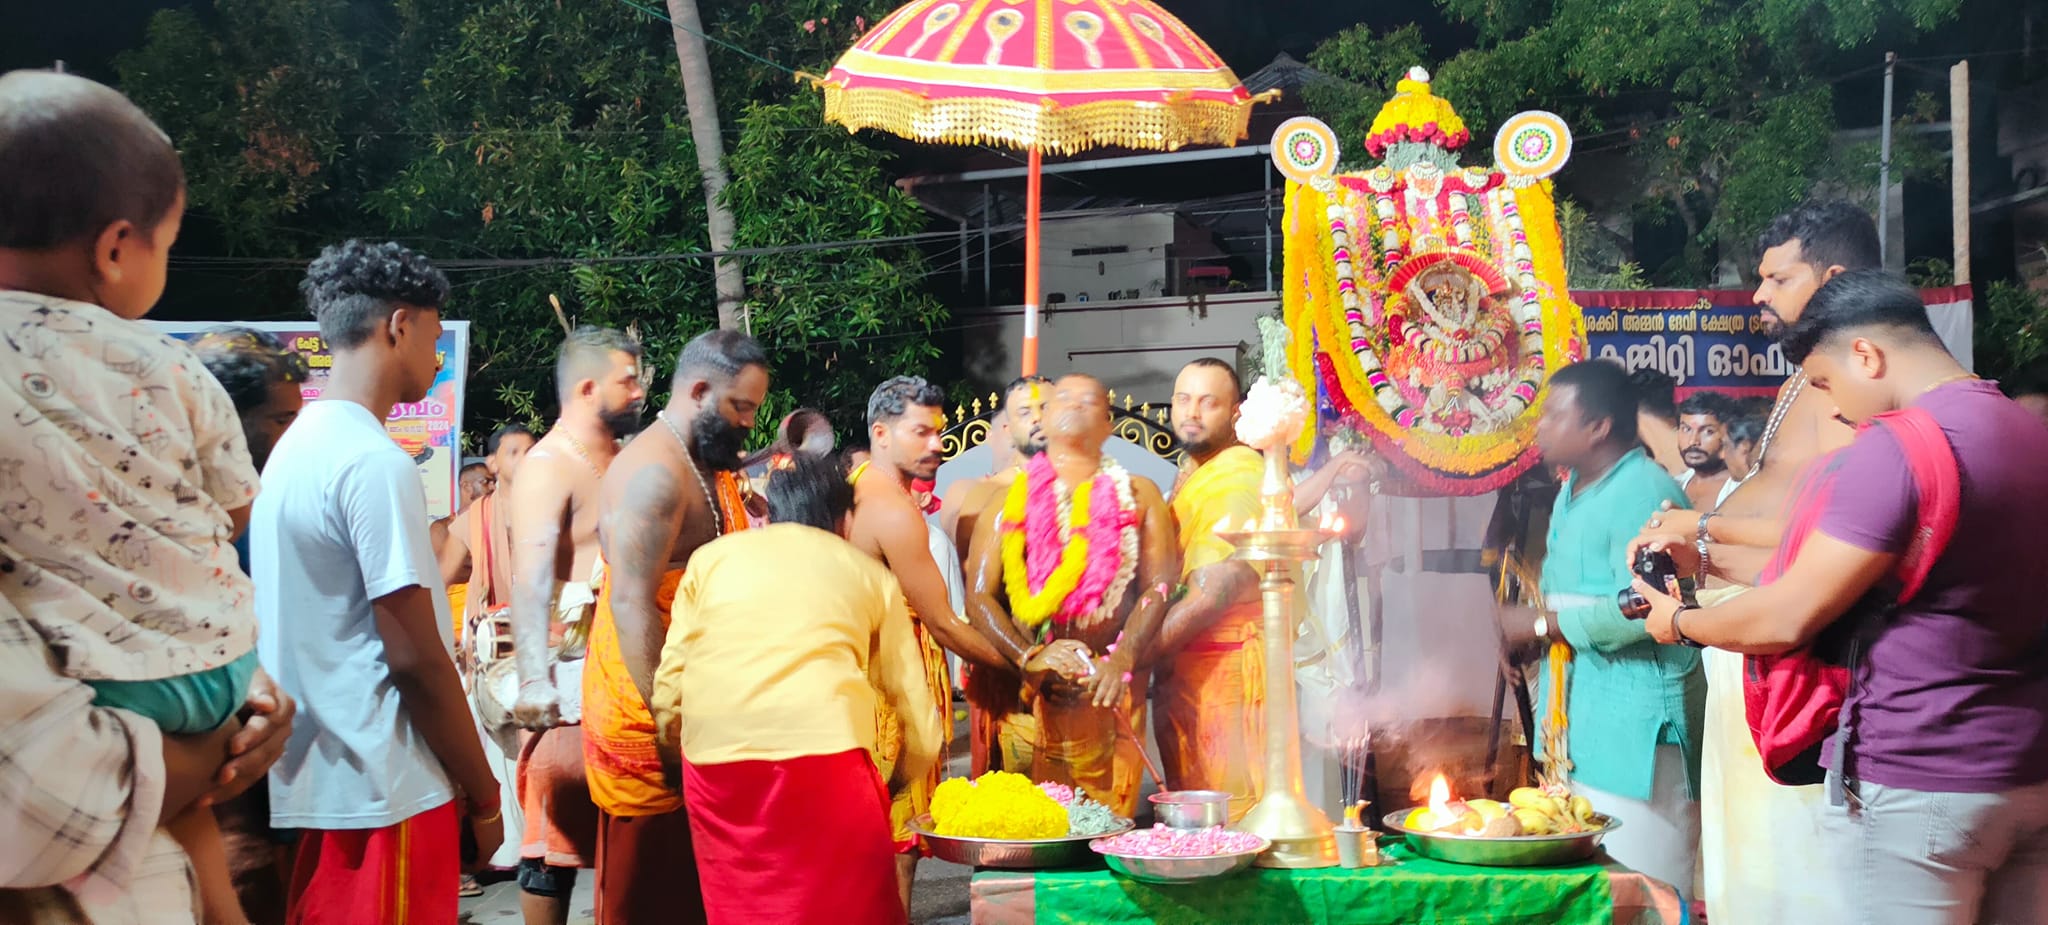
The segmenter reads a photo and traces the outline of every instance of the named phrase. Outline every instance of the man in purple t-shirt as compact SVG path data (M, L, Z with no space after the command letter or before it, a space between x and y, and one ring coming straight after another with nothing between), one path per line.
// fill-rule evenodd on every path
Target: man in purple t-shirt
M1941 346L1915 289L1881 270L1844 273L1821 288L1782 342L1787 357L1801 363L1811 385L1832 397L1842 418L1857 423L1909 405L1928 411L1942 427L1961 471L1960 513L1954 536L1916 595L1876 623L1842 626L1868 641L1844 711L1854 720L1847 767L1829 770L1846 784L1847 800L1827 808L1824 825L1858 923L2048 923L2048 607L2036 590L2048 567L2048 547L2034 534L2048 517L2048 426L1965 370ZM1885 428L1869 428L1848 447L1816 463L1834 483L1819 521L1779 580L1714 608L1686 609L1655 591L1648 630L1662 642L1707 645L1747 654L1779 654L1811 643L1863 598L1888 602L1897 594L1896 567L1918 527L1918 495L1900 442Z

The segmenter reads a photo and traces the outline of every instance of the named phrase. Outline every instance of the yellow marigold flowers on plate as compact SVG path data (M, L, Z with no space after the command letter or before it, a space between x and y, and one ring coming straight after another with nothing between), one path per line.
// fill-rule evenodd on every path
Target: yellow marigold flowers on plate
M1068 835L1069 820L1068 811L1026 777L1010 772L992 771L973 781L957 778L942 782L933 794L930 810L936 834L955 837L1024 840L1059 838Z

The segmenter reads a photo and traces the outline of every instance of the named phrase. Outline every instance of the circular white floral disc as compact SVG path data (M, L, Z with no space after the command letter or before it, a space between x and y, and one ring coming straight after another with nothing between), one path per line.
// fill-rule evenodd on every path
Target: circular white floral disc
M1510 174L1538 179L1550 177L1559 171L1569 158L1572 150L1572 134L1563 119L1554 114L1542 111L1526 111L1511 117L1501 127L1495 141L1495 159L1501 170Z
M1339 155L1339 145L1333 130L1320 120L1310 117L1297 117L1280 124L1273 137L1271 154L1277 166L1288 179L1298 183L1308 183L1318 177L1331 175L1336 167Z

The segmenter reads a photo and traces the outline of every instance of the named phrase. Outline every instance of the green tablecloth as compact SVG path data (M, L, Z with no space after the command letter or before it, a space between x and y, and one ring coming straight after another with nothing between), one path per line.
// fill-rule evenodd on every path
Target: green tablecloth
M1180 923L1208 925L1284 925L1288 923L1344 923L1348 925L1493 925L1679 925L1684 920L1677 895L1670 887L1611 863L1523 869L1471 867L1418 858L1396 845L1387 850L1397 865L1370 869L1252 870L1228 878L1178 886L1156 886L1133 881L1105 870L976 873L973 883L973 921L978 925L1048 925L1052 923Z

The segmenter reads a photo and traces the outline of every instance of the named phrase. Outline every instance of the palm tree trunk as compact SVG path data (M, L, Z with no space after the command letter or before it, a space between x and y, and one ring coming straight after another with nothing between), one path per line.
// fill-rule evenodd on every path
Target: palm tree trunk
M710 246L715 252L733 249L736 221L730 209L720 200L729 179L723 164L723 145L712 75L703 35L703 25L696 0L667 0L692 134L706 198ZM737 258L719 257L714 259L719 327L724 329L751 328L750 319L744 318L745 282L743 270Z

